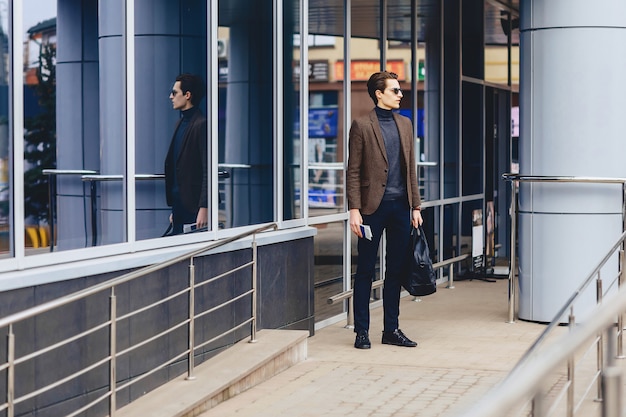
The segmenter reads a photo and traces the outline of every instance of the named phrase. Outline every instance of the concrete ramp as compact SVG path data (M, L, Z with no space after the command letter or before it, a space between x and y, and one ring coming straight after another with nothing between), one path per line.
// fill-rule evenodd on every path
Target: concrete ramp
M271 330L265 329L258 332L256 343L249 343L247 339L236 344L195 368L195 380L187 380L185 375L171 381L116 411L115 417L135 417L139 416L162 417L190 417L195 416L244 391L274 376L295 364L307 358L307 339L310 332L303 330Z

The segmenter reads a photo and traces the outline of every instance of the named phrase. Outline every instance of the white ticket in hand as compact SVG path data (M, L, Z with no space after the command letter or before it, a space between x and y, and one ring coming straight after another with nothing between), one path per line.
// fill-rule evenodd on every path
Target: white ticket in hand
M369 240L372 240L372 234L371 229L369 225L365 225L361 224L360 227L361 232L362 236Z
M183 227L183 233L189 233L195 231L197 228L197 224L195 223L191 223L193 224L184 224Z

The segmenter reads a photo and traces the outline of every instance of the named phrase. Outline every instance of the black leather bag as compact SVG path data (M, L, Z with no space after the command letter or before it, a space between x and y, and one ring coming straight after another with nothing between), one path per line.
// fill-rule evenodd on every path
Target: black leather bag
M407 264L407 271L404 275L404 281L402 285L412 296L423 296L432 294L436 292L436 275L430 257L428 245L422 226L420 224L419 228L412 228L411 235L411 245Z

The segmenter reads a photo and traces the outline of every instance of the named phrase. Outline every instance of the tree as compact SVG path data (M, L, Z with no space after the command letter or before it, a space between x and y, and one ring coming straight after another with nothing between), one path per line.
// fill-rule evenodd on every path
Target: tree
M29 217L38 222L47 219L49 207L48 188L49 177L43 174L43 169L54 169L56 165L56 69L55 64L56 50L54 45L47 43L41 45L37 73L38 84L33 87L41 110L37 115L25 119L24 146L25 171L24 175L25 197L25 217Z

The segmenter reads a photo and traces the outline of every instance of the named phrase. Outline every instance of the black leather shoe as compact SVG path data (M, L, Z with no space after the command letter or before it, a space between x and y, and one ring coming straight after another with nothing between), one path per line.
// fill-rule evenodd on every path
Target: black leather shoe
M417 343L413 341L406 337L400 329L397 329L392 332L383 332L382 339L382 344L387 344L406 347L416 347Z
M356 337L354 347L360 349L369 349L371 348L371 344L368 336L368 332L366 331L358 331Z

